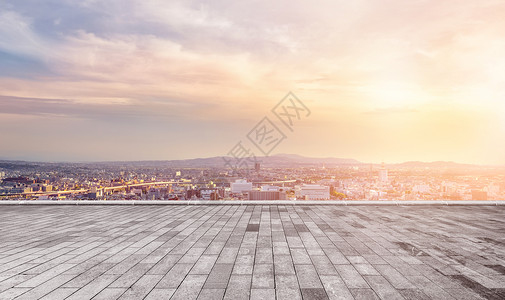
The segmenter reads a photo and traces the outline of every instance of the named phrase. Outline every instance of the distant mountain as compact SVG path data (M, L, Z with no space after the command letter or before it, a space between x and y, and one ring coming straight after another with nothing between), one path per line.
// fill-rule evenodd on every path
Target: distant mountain
M38 162L16 161L7 161L9 160L0 161L0 168L13 169L17 166L29 167L62 165L100 165L104 166L109 165L118 166L127 164L127 165L139 167L154 167L195 168L223 167L225 163L224 157L219 156L215 157L174 160L161 160L139 161L112 161L106 162L58 163ZM322 166L357 165L362 163L354 159L334 158L314 158L291 154L279 154L271 156L259 156L255 159L265 167L303 167Z
M16 160L0 160L0 169L17 169L21 167L28 169L35 169L39 168L50 169L57 167L70 168L76 167L87 168L93 168L99 166L127 166L157 168L202 168L221 167L225 166L224 156L218 156L214 157L174 160L125 161L85 162L36 162ZM320 158L307 157L295 154L278 154L270 156L259 156L255 158L264 167L314 167L357 166L365 164L355 159L330 157ZM424 162L418 161L410 161L396 164L387 164L387 168L471 168L486 167L477 165L456 163L447 161ZM374 163L373 166L381 166Z
M419 161L407 161L409 162L405 162L397 164L393 164L392 166L409 168L459 168L480 167L477 165L469 164L465 164L448 161L423 162Z
M297 165L315 165L319 166L323 165L325 166L348 165L358 165L363 163L354 159L329 157L323 158L317 158L307 157L299 155L293 154L278 154L272 156L266 157L262 157L262 160L266 163L278 164L281 163L289 163Z
M267 156L257 156L256 161L260 162L263 167L283 167L319 166L356 165L362 163L354 159L332 158L313 158L292 154L277 154L279 155ZM186 167L195 168L202 167L206 168L211 167L222 167L226 164L223 156L216 156L218 157L201 158L177 160L149 161L140 161L126 162L131 165L140 166L178 167ZM103 164L124 164L125 162L103 162ZM252 163L254 160L250 159ZM232 159L230 156L228 159Z

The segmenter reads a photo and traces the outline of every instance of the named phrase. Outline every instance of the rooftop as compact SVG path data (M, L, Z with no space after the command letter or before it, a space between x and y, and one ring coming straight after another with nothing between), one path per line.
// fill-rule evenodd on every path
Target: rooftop
M364 205L285 205L146 205L142 206L108 205L0 205L0 299L249 299L505 299L505 205L443 205L392 206Z

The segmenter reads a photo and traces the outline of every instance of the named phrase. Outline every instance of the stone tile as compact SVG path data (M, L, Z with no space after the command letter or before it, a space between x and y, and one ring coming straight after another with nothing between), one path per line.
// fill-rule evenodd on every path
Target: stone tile
M215 264L205 283L205 288L226 288L228 284L229 279L232 272L233 266L232 264Z
M324 289L322 288L302 288L301 290L302 296L304 300L322 300L329 299Z
M316 270L314 266L312 265L296 265L295 268L299 283L301 289L308 288L308 289L321 288L323 287L320 280Z
M171 297L187 299L247 299L251 298L304 299L473 299L505 299L505 243L500 233L505 231L505 206L429 206L405 207L399 206L271 205L257 205L134 206L4 206L0 213L0 298L37 299L142 299L167 299ZM26 223L26 215L35 221Z
M184 279L187 274L188 274L192 267L192 265L190 264L176 264L161 280L157 285L156 288L163 289L176 289L179 285Z
M236 260L234 266L232 273L235 274L243 274L241 275L249 274L253 274L254 262L255 260L254 255L238 255Z
M229 280L229 284L226 290L224 299L228 300L232 300L237 299L237 300L244 299L249 299L250 295L252 278L252 275L232 275Z
M104 289L94 297L93 296L93 300L114 300L119 299L119 297L127 291L127 288L110 288L108 287Z
M335 268L332 264L328 258L329 257L317 255L319 256L312 256L311 258L312 262L316 269L318 274L321 275L336 275L338 274Z
M334 265L337 270L339 274L346 284L348 288L353 289L365 289L370 287L364 279L352 265Z
M103 275L95 279L85 286L79 289L69 297L65 298L70 300L87 299L91 299L103 289L119 277L119 275Z
M273 266L272 264L255 264L254 266L252 282L252 289L274 289L275 285Z
M399 273L396 269L389 265L378 265L374 267L379 270L379 271L395 288L400 289L413 289L416 287L406 279L403 275Z
M404 299L401 295L384 277L380 276L364 276L366 280L369 284L372 289L377 293L381 299Z
M250 300L275 300L276 298L275 293L275 289L253 289L255 288L251 289L251 295Z
M276 287L276 296L277 300L300 300L302 299L301 292L299 289L288 289Z
M1 300L8 299L13 299L29 291L31 289L27 287L14 287L6 290L1 293L0 294L0 298Z
M378 300L380 299L374 291L370 288L365 288L361 289L350 289L351 293L356 300Z
M191 270L189 274L209 275L218 257L217 255L202 255L199 259L195 264Z
M350 300L354 298L351 293L341 278L337 275L323 275L319 276L327 295L330 300L338 299L339 300L349 299Z
M65 299L78 290L78 288L60 288L62 287L59 288L54 290L40 299L43 300L56 300Z
M274 271L276 275L279 274L295 274L294 266L293 264L292 257L289 255L275 255L274 258Z
M204 289L206 288L202 289L197 299L200 300L222 300L224 296L226 290L224 289Z
M150 291L148 295L143 299L146 300L155 300L166 299L170 299L174 293L175 293L176 289L170 289L154 288L154 289Z
M207 278L207 275L188 275L180 285L171 299L175 300L182 299L180 300L193 299L197 299L204 284Z

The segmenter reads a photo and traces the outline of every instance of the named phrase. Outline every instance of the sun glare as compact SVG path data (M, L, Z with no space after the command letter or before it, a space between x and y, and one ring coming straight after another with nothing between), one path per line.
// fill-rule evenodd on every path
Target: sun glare
M400 82L390 81L388 82L382 82L373 84L366 88L368 99L378 108L400 108L416 106L423 102L423 92L418 89L417 87Z

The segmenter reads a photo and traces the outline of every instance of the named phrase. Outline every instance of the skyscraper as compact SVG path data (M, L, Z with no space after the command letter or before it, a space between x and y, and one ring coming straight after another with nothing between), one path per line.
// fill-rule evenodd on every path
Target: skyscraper
M379 183L385 184L388 183L388 171L385 167L384 163L382 163L382 166L380 170L379 171Z

